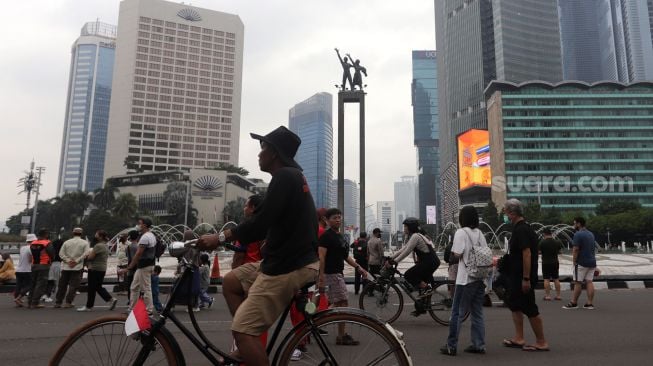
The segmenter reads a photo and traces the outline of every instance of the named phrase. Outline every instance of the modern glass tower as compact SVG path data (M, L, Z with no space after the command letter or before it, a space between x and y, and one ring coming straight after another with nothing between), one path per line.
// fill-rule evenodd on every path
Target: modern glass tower
M413 80L412 85L412 98L414 133L414 143L417 149L418 175L417 182L418 190L417 209L415 213L411 212L411 215L417 214L422 221L426 222L426 206L435 206L439 208L441 199L440 194L439 171L440 158L439 151L439 123L437 69L436 51L428 50L412 51ZM396 197L397 213L404 207Z
M483 92L491 80L500 79L517 82L536 79L551 81L562 80L557 4L556 0L435 0L435 14L438 73L440 175L443 195L441 213L444 222L453 220L459 208L457 161L455 136L471 128L487 129L486 107Z
M297 162L302 168L317 207L329 207L331 192L333 188L331 182L333 178L333 141L332 118L332 95L322 91L295 105L289 112L289 129L300 137L302 142L295 157Z
M105 170L106 177L130 173L212 167L227 164L238 165L244 26L239 16L163 0L123 0L120 4L119 21L110 114Z
M562 211L579 211L592 212L598 203L605 200L635 200L645 207L653 207L653 82L643 82L627 84L616 82L603 82L591 84L580 82L547 83L535 82L519 84L493 81L486 90L492 156L491 163L493 178L492 199L500 207L507 198L517 198L525 202L536 201L544 208L555 208Z
M86 23L82 28L80 36L72 46L70 71L59 172L57 190L59 196L67 191L83 190L89 192L102 186L106 146L115 49L116 27L97 21Z
M653 45L648 5L646 0L621 0L621 11L623 15L624 25L624 35L629 77L628 82L653 80Z

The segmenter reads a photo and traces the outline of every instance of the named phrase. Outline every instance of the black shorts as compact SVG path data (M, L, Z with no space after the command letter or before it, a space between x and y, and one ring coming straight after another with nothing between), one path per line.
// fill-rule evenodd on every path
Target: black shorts
M542 264L542 268L543 278L545 280L555 280L559 279L559 263L555 263L551 264Z
M533 287L526 293L523 292L521 288L521 282L511 280L508 288L506 289L508 293L507 294L506 302L509 308L513 312L521 312L529 318L535 317L539 315L539 310L535 301L535 295Z

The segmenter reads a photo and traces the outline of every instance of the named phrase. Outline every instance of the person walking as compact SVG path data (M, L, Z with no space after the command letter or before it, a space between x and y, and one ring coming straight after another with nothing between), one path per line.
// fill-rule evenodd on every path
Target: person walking
M46 229L40 229L37 235L37 239L30 244L30 248L32 259L32 265L31 270L32 280L28 300L29 308L34 309L44 308L44 305L40 304L40 298L45 293L51 261L54 256L54 251L50 241L49 240L49 231Z
M355 294L358 295L360 290L361 284L362 283L364 289L368 281L366 277L362 277L362 273L360 272L358 268L361 268L367 271L368 269L368 255L367 232L361 232L359 238L354 241L351 245L353 252L353 256L356 263L360 266L355 269L355 273L354 284Z
M126 268L128 264L128 234L125 233L120 236L116 245L116 249L117 265L116 271ZM119 284L119 290L117 295L123 295L127 294L128 289L129 285L127 283L127 276L123 274L124 275L118 275L117 277Z
M560 241L553 238L551 230L548 227L542 230L543 235L543 239L538 245L542 263L542 272L544 284L545 295L543 299L546 301L550 301L552 299L550 295L550 281L554 281L554 285L556 293L555 300L561 300L561 286L559 278L559 262L558 257L562 249L563 245Z
M55 300L53 298L56 293L60 276L61 270L61 258L59 253L64 241L61 239L57 239L52 242L52 244L55 255L52 261L49 272L48 277L48 283L46 289L44 303L51 303Z
M349 255L349 246L340 232L340 228L342 223L342 215L340 210L336 208L331 208L327 210L326 216L328 228L318 241L318 248L320 268L318 282L318 288L323 288L328 285L328 298L330 303L335 307L347 307L348 303L347 290L343 273L345 262L361 272L363 276L367 277L368 272L353 260ZM345 332L344 323L338 326L338 333L336 340L336 345L358 345L360 342Z
M368 256L369 272L372 274L378 275L383 264L384 252L384 245L381 239L381 233L382 231L378 228L374 228L372 232L372 236L368 242Z
M140 233L136 230L131 230L128 234L128 238L126 251L128 265L120 269L116 270L119 275L121 274L125 277L125 283L127 294L127 304L129 307L131 296L131 285L133 281L135 270L133 269L128 269L129 264L131 264L136 253L138 249L138 241L140 237ZM123 273L120 271L127 268L127 271Z
M151 219L147 217L143 217L138 220L138 224L141 234L138 244L138 249L127 268L119 271L120 275L126 273L132 269L136 269L130 291L130 299L129 312L133 308L141 292L143 293L143 298L148 312L151 313L155 310L152 299L151 282L151 277L155 261L155 250L157 240L155 236L150 230L153 223Z
M457 355L457 347L460 327L465 318L465 314L469 311L471 315L471 345L463 350L469 353L485 354L485 333L483 307L485 284L483 279L476 279L469 276L466 263L470 263L473 259L471 255L472 247L477 246L487 247L487 242L482 232L478 229L479 221L477 210L472 206L466 206L461 209L459 217L461 228L456 231L450 255L460 259L456 275L454 295L447 342L440 350L442 354L453 356Z
M104 230L98 230L95 234L95 238L96 242L86 256L86 260L88 268L88 288L86 305L76 309L81 312L91 311L94 306L96 294L99 294L104 301L110 303L109 310L113 310L117 303L117 299L110 295L108 291L103 286L103 281L106 273L109 251L107 244L110 239Z
M509 199L504 203L503 212L513 226L512 235L509 242L509 273L507 283L507 304L512 314L512 319L516 334L511 338L503 339L503 346L522 349L526 351L549 351L548 343L544 336L543 323L535 298L534 289L537 283L538 268L538 257L537 252L538 236L524 217L522 203L516 199ZM526 344L523 329L523 318L525 314L528 319L537 341L533 344Z
M78 227L73 229L73 237L63 243L59 254L62 260L61 273L56 294L54 308L71 308L74 306L73 302L80 284L83 271L84 259L90 247L89 243L82 238L83 230ZM61 305L65 298L65 303Z
M589 310L595 310L593 303L595 290L593 284L594 272L596 271L595 244L595 240L594 236L585 226L586 223L584 217L576 217L574 220L574 227L576 231L573 238L573 250L572 254L573 276L574 285L572 299L567 305L563 306L564 309L578 309L578 300L581 294L583 281L585 283L587 294L587 301L583 308Z
M24 305L22 300L27 294L31 286L31 267L32 259L30 247L31 243L37 239L36 234L27 234L25 245L21 246L19 252L19 260L18 265L16 268L16 287L14 293L14 302L16 303L16 307L23 307Z
M151 285L152 297L155 310L159 313L163 311L163 305L159 299L160 289L160 276L162 269L160 265L155 265L151 277Z

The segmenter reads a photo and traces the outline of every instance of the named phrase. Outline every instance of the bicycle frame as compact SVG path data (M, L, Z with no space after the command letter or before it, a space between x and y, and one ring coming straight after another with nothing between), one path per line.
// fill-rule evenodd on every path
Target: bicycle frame
M176 300L179 295L181 285L186 284L192 277L193 273L196 269L184 259L182 258L184 270L181 277L177 281L174 286L165 307L160 316L160 320L152 321L151 329L142 333L145 337L142 342L144 346L135 361L135 365L143 364L148 357L154 343L154 337L151 335L163 330L167 319L171 320L201 353L214 365L219 365L220 361L210 352L212 351L216 353L224 359L224 364L239 364L243 361L232 358L228 353L223 351L213 344L201 330L193 312L191 303L189 301L188 312L193 328L197 334L197 337L190 331L172 311ZM280 334L286 319L290 311L292 304L296 302L298 308L302 308L308 300L307 293L303 288L301 296L294 298L284 311L275 328L266 349L266 353L270 356L273 349ZM312 334L323 353L332 361L335 359L326 345L313 321L313 318L308 314L304 313L305 320L304 321L310 328ZM299 327L304 325L300 323L289 332L289 335ZM171 341L176 342L173 337Z

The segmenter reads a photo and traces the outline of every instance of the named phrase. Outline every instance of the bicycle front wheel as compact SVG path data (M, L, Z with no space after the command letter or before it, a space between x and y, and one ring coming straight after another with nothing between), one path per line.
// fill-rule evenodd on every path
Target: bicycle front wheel
M392 323L399 317L403 309L403 297L401 292L397 286L393 284L380 284L377 282L369 282L360 294L359 301L359 308L375 315L383 322Z
M325 314L314 319L315 329L307 325L298 329L280 352L278 365L297 365L344 366L351 365L406 366L411 365L410 359L404 350L403 343L393 334L394 330L388 325L387 327L381 322L353 309L346 310L335 310L330 314ZM317 335L312 335L312 329L317 330Z
M49 366L68 365L93 365L98 364L117 365L133 365L143 346L139 336L126 336L124 328L126 316L112 315L93 320L83 325L72 333L59 348L50 361ZM170 340L161 331L154 335L154 344L150 353L143 365L160 365L179 366L183 365L183 361L179 361Z

